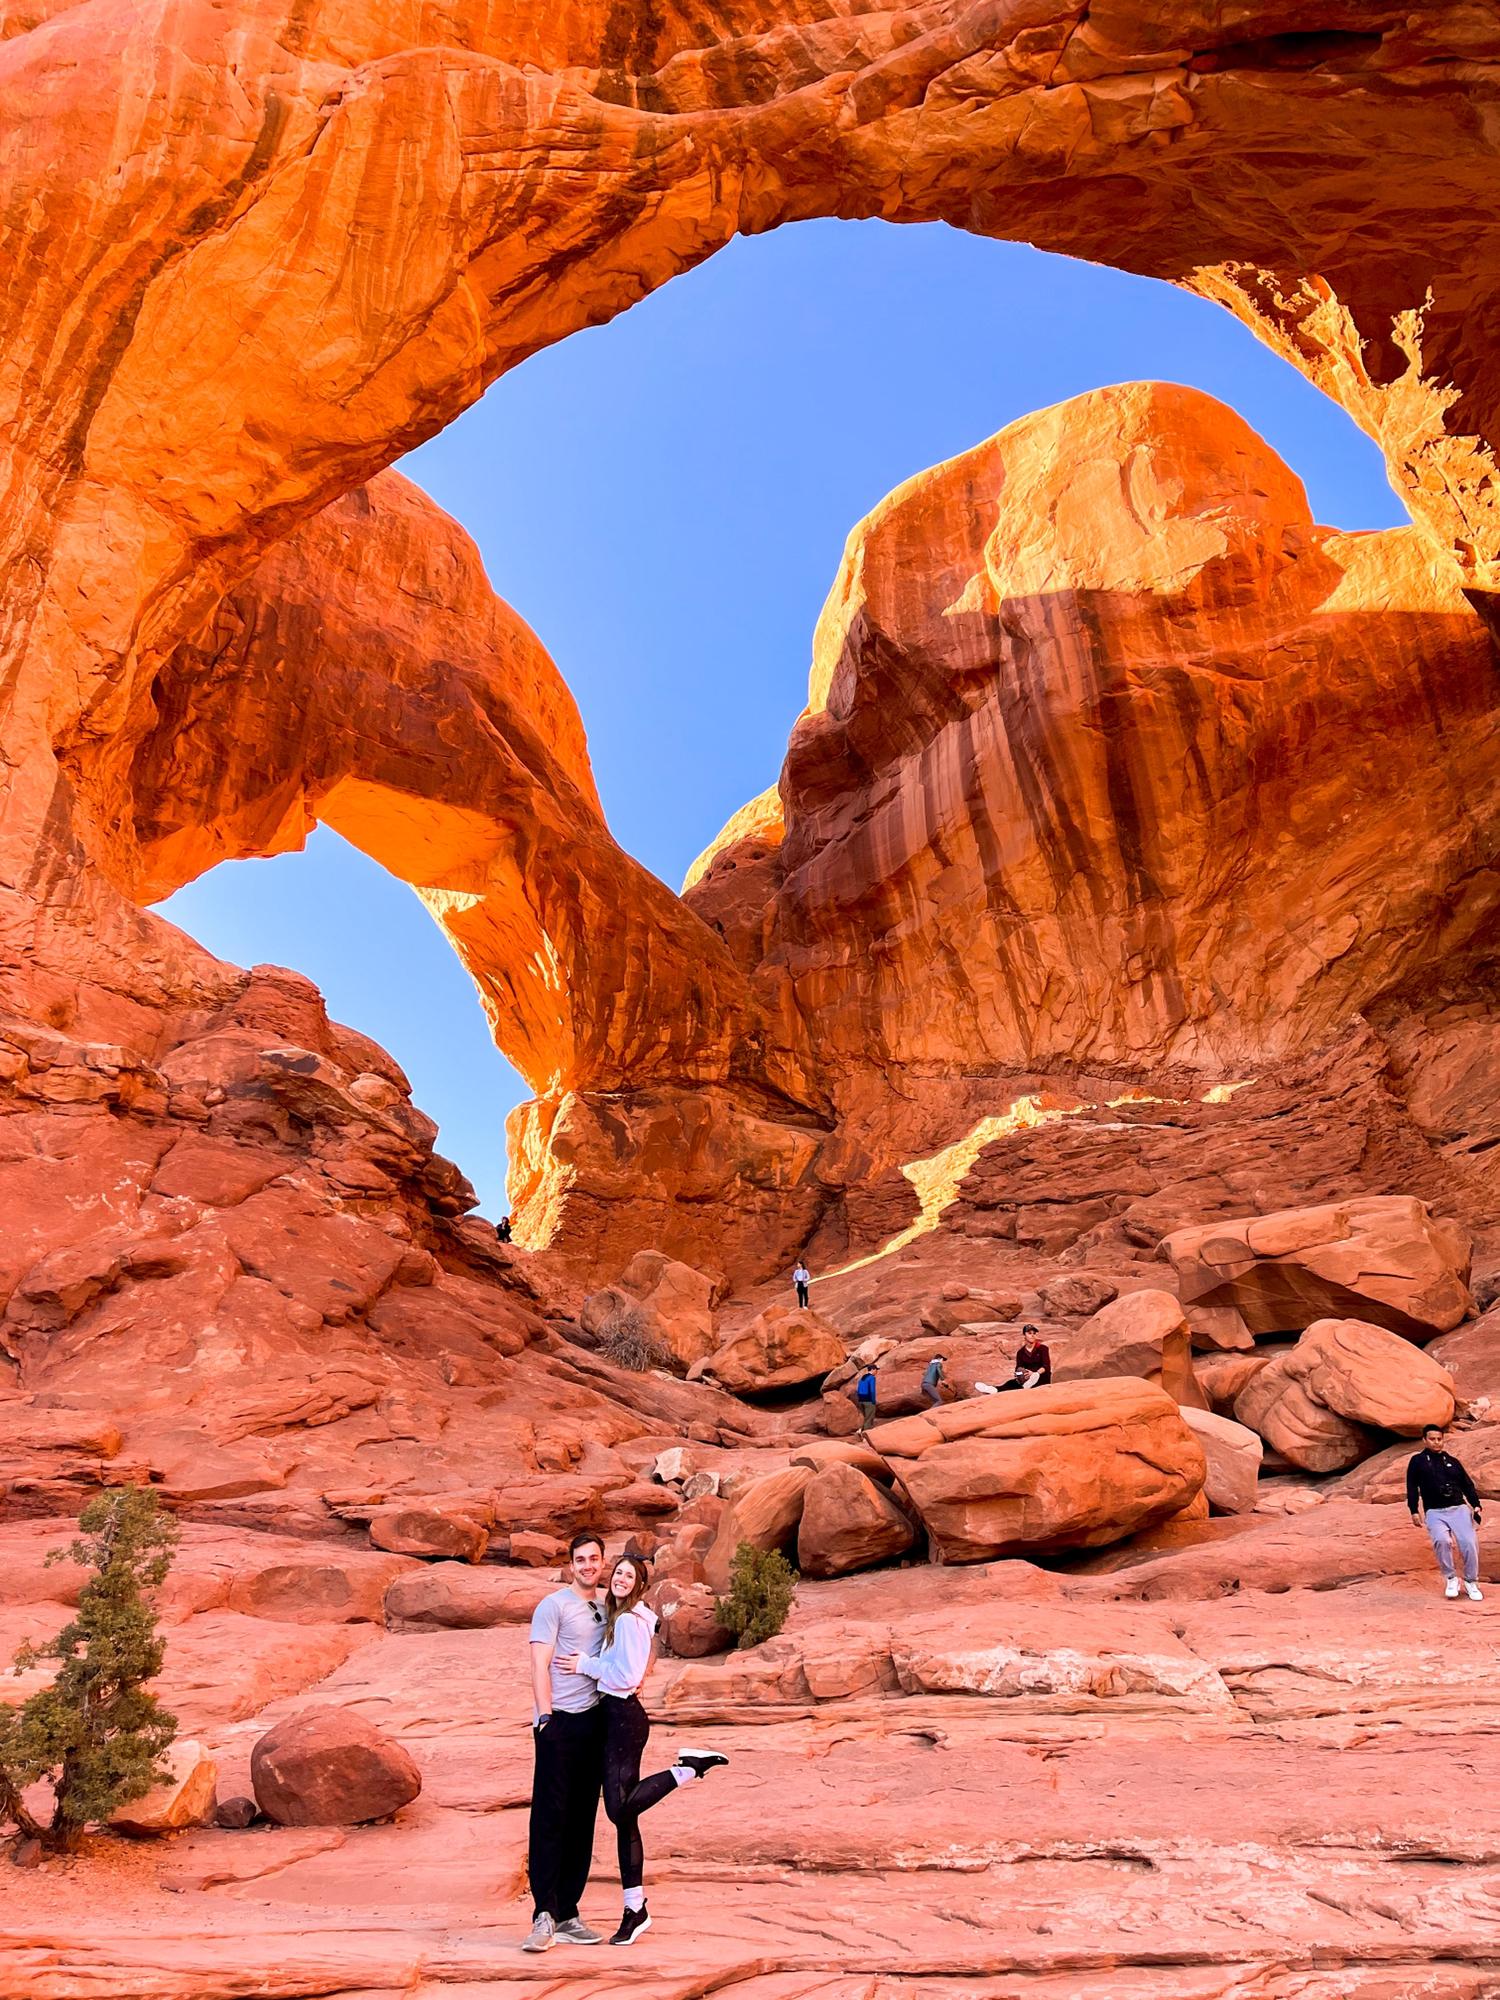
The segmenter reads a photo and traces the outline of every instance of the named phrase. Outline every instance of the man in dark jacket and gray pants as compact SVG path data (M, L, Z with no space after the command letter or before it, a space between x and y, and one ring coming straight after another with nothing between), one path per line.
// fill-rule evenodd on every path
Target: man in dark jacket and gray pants
M1483 1598L1478 1582L1477 1528L1481 1519L1481 1502L1471 1476L1459 1461L1443 1449L1445 1434L1442 1426L1430 1425L1423 1430L1423 1449L1409 1460L1407 1474L1407 1503L1415 1524L1426 1527L1445 1580L1445 1597L1457 1598L1461 1587L1472 1601ZM1462 1585L1455 1571L1454 1550L1461 1558L1464 1577Z

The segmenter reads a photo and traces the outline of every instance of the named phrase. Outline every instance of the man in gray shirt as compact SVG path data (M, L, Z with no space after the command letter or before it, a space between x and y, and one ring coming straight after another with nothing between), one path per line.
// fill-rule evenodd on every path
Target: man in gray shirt
M604 1730L596 1680L580 1673L560 1671L555 1659L597 1655L602 1646L603 1612L595 1597L605 1557L601 1538L592 1532L575 1535L569 1547L570 1582L537 1605L530 1627L533 1702L534 1774L530 1816L529 1869L535 1921L523 1949L542 1952L556 1942L598 1944L603 1938L581 1921L578 1903L588 1878L603 1770Z

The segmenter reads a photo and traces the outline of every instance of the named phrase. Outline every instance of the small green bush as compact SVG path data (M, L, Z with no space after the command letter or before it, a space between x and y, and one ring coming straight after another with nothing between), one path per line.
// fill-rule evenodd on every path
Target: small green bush
M739 1649L750 1648L780 1633L792 1607L799 1575L779 1550L761 1550L748 1542L740 1541L733 1560L729 1596L715 1601L715 1614L722 1625L736 1636Z
M61 1663L52 1684L34 1694L18 1709L0 1706L0 1820L60 1851L75 1849L87 1825L107 1820L116 1808L144 1795L168 1775L161 1760L176 1735L176 1721L146 1688L160 1670L165 1649L146 1592L162 1583L169 1569L178 1534L175 1521L159 1512L156 1494L145 1488L128 1487L101 1494L80 1515L81 1537L48 1561L66 1557L95 1572L82 1589L75 1618L47 1646L24 1646L14 1659L17 1674L51 1658ZM45 1780L53 1787L51 1823L38 1823L22 1799L26 1789Z

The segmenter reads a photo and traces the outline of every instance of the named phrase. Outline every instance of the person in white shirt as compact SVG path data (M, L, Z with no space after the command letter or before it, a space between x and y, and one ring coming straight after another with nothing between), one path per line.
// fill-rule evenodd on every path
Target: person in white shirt
M811 1281L811 1272L800 1259L792 1274L795 1287L798 1306L806 1309L809 1305L809 1289Z
M615 1827L625 1909L611 1945L629 1945L651 1924L643 1889L644 1855L639 1825L640 1815L681 1786L728 1762L721 1753L681 1749L673 1766L642 1779L639 1768L651 1727L638 1693L651 1662L657 1618L643 1600L650 1581L646 1563L633 1555L617 1560L608 1587L602 1648L593 1658L577 1653L555 1663L564 1671L582 1673L596 1682L605 1714L604 1802L608 1816Z

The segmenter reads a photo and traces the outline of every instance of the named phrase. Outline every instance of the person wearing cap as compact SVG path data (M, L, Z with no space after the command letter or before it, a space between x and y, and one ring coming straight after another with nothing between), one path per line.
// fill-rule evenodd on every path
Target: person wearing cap
M1041 1341L1039 1330L1034 1324L1025 1324L1022 1330L1022 1343L1015 1356L1015 1369L1012 1378L998 1387L1003 1391L1016 1390L1051 1384L1052 1368L1049 1348Z

